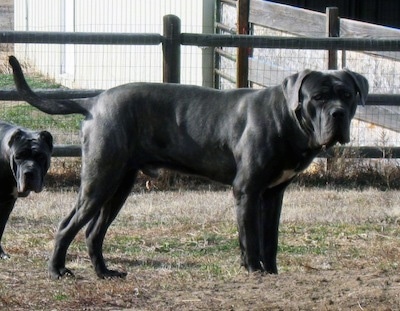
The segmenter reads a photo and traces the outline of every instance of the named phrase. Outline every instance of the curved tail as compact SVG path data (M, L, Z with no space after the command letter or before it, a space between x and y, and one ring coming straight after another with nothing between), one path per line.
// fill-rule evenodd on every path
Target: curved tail
M14 56L9 56L9 62L13 70L13 76L14 80L17 90L24 100L33 106L42 111L48 114L56 115L77 114L82 114L86 116L89 114L89 107L85 107L82 103L86 100L69 100L67 99L63 100L49 99L43 98L34 93L28 85L26 81L19 62Z

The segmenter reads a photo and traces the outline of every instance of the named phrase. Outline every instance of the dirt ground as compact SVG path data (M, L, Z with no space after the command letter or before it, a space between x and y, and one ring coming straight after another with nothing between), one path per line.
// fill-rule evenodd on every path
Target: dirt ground
M108 232L104 250L105 257L109 266L129 272L125 279L102 280L97 278L90 263L84 241L84 232L78 235L68 252L67 266L75 272L75 278L68 277L61 280L48 280L47 263L52 250L54 235L59 222L73 206L77 192L63 189L45 191L20 200L11 216L2 244L12 257L8 260L0 261L0 310L242 310L400 310L400 270L399 266L400 246L400 195L398 191L363 190L334 190L295 188L287 192L283 210L278 261L279 275L248 274L239 264L239 249L231 191L141 191L132 193L120 214Z

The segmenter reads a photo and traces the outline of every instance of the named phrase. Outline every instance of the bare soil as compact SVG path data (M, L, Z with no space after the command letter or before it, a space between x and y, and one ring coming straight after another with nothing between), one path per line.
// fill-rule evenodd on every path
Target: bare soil
M75 272L75 278L68 277L59 281L49 280L47 274L47 262L52 250L54 234L59 222L73 206L77 195L76 191L47 191L19 200L8 224L3 245L12 258L0 262L0 310L400 310L400 276L399 272L400 238L400 195L398 191L381 191L373 189L361 191L348 190L344 191L294 187L287 192L280 231L279 275L248 274L239 264L239 251L231 190L217 191L148 191L144 188L132 194L108 233L105 243L104 253L110 267L128 272L126 279L101 280L96 277L90 263L84 241L84 233L80 232L68 251L67 266Z

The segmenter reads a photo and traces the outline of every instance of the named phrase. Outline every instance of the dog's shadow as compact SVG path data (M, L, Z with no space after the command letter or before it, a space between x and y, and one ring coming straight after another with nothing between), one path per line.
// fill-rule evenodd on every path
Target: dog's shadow
M131 268L140 267L146 267L154 269L186 269L199 268L203 265L189 260L185 260L179 259L179 261L175 260L171 260L166 258L165 260L159 259L151 259L149 258L139 259L123 257L107 257L106 260L109 268L113 269L118 266L126 268L133 267ZM76 260L76 254L67 254L67 261L72 261Z
M109 264L128 267L149 267L155 269L185 269L200 268L201 264L188 260L181 260L183 259L176 260L164 259L166 260L158 259L153 259L147 258L141 259L119 258L108 258L107 261Z

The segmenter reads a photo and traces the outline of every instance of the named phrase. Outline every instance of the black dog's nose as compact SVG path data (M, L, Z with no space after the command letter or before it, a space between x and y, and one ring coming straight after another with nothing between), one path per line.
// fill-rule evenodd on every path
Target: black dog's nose
M24 174L25 178L29 179L34 177L34 173L30 171L26 171L28 172L24 172Z
M331 111L331 116L334 118L343 118L347 115L346 114L345 110L341 109L335 109Z

